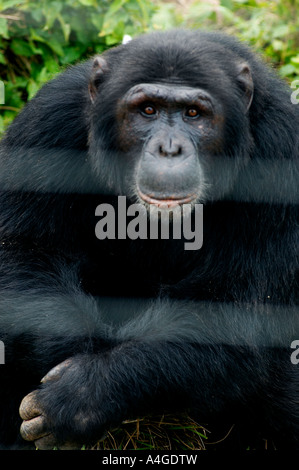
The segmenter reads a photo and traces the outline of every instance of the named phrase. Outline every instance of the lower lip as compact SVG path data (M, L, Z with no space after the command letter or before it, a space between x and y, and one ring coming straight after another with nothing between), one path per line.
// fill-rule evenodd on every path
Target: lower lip
M143 200L149 204L154 205L160 208L170 208L175 207L179 205L190 203L195 199L195 195L193 194L189 196L183 198L177 199L156 199L149 196L143 193L139 190L138 191L140 196Z

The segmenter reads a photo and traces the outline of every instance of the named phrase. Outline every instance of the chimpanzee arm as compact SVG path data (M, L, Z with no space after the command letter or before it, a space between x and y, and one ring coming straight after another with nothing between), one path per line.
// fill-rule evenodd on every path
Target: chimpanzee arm
M221 305L204 303L156 300L141 315L128 320L124 325L110 325L111 342L108 346L98 338L91 338L93 352L74 355L50 371L43 380L41 388L26 397L21 406L21 415L23 419L22 434L24 438L35 441L41 449L61 444L92 442L101 437L105 430L120 423L123 419L156 410L188 409L209 411L207 416L224 411L225 407L232 404L236 407L248 405L257 393L267 404L274 390L279 391L280 383L274 384L276 356L284 359L287 374L292 369L290 344L296 330L296 312L291 308L283 313L279 307L262 307L253 311L244 306ZM278 320L281 312L291 320L287 324ZM123 302L124 312L130 300ZM223 388L229 391L224 398ZM82 342L86 342L86 338L82 337Z

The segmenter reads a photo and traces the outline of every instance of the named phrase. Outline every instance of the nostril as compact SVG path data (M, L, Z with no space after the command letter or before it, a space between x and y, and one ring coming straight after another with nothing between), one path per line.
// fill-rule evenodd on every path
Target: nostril
M171 157L178 156L182 155L183 151L183 149L181 145L174 145L167 147L164 145L159 145L158 149L159 153L160 156L167 157Z
M183 151L182 146L178 144L177 145L173 145L171 149L169 150L168 154L173 157L182 155Z

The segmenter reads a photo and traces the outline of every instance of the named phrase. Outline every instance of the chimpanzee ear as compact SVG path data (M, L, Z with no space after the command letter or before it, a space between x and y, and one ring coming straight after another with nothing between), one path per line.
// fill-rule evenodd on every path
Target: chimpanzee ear
M93 103L96 97L99 85L103 82L105 73L109 70L106 60L101 56L96 56L93 61L92 71L89 84L89 93L92 104Z
M251 105L253 99L254 87L252 76L249 65L246 63L239 63L237 66L238 73L237 76L237 80L239 85L243 91L244 93L244 97L246 108L247 113Z

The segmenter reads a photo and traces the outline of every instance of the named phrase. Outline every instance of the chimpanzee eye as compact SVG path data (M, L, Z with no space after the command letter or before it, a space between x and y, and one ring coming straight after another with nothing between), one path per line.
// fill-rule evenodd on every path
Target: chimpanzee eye
M152 116L156 114L157 112L154 106L150 104L147 104L143 106L142 105L141 110L142 114L146 116Z
M196 118L200 115L199 111L197 107L188 107L185 112L185 116L189 117L190 118Z

